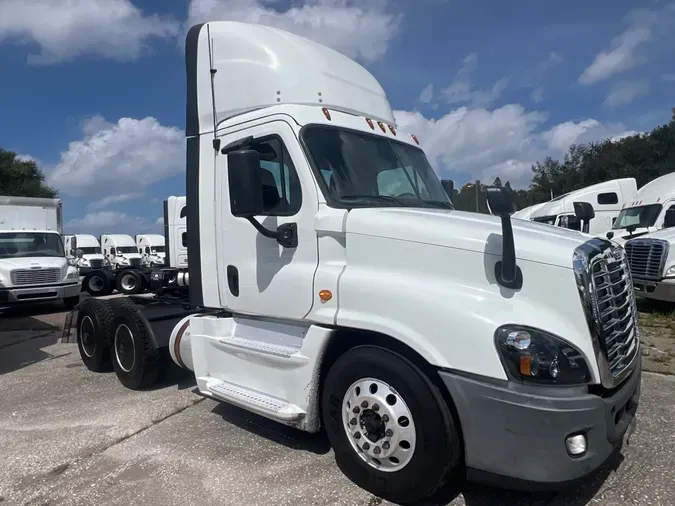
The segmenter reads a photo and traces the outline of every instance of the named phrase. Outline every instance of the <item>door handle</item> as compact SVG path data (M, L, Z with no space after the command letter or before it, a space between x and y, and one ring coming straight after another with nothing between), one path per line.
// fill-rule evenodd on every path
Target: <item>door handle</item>
M226 270L228 285L229 289L233 296L238 297L239 293L239 282L238 269L232 265L228 265Z

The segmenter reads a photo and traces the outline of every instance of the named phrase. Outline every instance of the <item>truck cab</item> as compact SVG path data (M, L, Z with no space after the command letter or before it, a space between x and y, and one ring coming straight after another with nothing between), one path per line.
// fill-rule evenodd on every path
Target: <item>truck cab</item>
M107 304L113 328L105 329L118 378L129 388L145 388L158 379L160 358L168 352L175 363L194 372L199 393L308 432L326 431L340 469L357 485L394 503L418 503L466 468L469 479L493 478L561 486L600 467L634 425L640 389L641 361L636 308L623 249L609 240L525 220L510 220L516 204L510 188L488 188L488 200L493 216L456 211L413 132L400 131L383 88L366 69L336 51L279 29L235 22L210 22L190 28L185 45L187 80L186 201L189 305L180 300L171 314L164 299ZM78 326L102 308L93 305L80 308Z
M599 235L611 228L622 210L624 204L636 198L637 194L637 184L633 177L607 181L586 187L557 197L533 210L529 217L533 221L575 230L581 230L581 224L575 215L574 202L586 202L592 206L595 212L595 218L589 223L589 233L593 235Z
M164 203L164 233L166 249L168 257L167 265L174 268L187 268L188 264L187 232L186 223L187 209L185 196L170 196Z
M142 257L134 240L131 236L124 234L110 234L101 236L100 241L101 247L107 266L114 270L131 267L140 267L142 262Z
M76 234L74 235L64 235L64 244L66 255L70 263L78 268L80 275L84 275L94 269L99 269L103 268L105 261L99 241L95 236L88 234Z
M142 265L148 267L165 266L166 258L165 240L163 235L157 234L140 234L136 236L136 244L138 248L138 253L142 255Z
M62 300L67 307L74 307L79 300L80 284L77 269L69 264L65 254L62 235L62 204L60 199L50 199L4 196L0 196L0 308L24 303L57 301Z

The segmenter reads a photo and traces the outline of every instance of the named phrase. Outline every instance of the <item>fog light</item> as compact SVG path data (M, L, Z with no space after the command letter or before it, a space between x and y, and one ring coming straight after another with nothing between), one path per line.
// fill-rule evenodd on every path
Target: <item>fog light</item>
M579 435L570 436L566 438L565 442L568 453L572 456L577 457L582 455L586 452L587 448L587 444L586 437L581 434L577 434Z

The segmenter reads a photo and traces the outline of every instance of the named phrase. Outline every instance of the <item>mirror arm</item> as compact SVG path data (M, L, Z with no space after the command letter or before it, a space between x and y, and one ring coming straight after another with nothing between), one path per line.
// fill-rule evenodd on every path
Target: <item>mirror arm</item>
M495 275L499 284L507 288L514 289L518 289L522 288L523 280L522 272L516 263L515 246L511 220L509 215L501 215L502 233L502 259L495 264Z
M257 231L267 238L274 239L282 246L290 248L294 248L298 246L297 224L293 223L282 224L274 231L267 229L252 216L245 216L244 218L252 224Z

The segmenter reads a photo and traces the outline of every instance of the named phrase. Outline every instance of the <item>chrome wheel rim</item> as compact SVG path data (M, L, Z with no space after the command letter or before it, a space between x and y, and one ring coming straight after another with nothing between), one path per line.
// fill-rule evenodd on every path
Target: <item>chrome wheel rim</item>
M100 276L94 276L89 279L88 284L89 289L94 292L98 292L102 291L104 283L103 278Z
M353 383L345 393L342 405L342 414L343 426L352 447L362 460L375 469L385 472L394 472L402 469L411 461L416 445L416 431L411 411L402 396L384 381L372 378L363 378Z
M124 372L130 372L134 365L135 359L135 346L133 334L127 325L121 323L116 330L114 338L114 346L117 363Z
M123 276L120 283L122 288L126 291L130 291L136 288L137 285L135 277L129 274Z
M84 316L80 323L79 335L82 348L85 355L90 358L94 356L96 349L96 343L94 337L95 332L92 319L88 316Z

